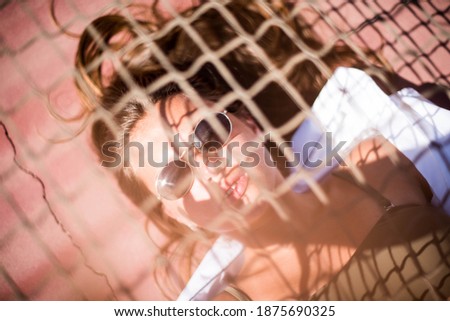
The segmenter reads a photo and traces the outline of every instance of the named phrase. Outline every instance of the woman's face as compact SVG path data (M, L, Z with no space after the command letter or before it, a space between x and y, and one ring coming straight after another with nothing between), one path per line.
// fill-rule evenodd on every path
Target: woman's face
M166 213L177 220L188 225L201 227L216 232L235 230L244 223L251 223L268 209L268 204L260 200L262 189L273 191L282 178L280 173L271 161L268 153L262 143L262 133L252 120L227 113L232 125L231 135L219 153L211 157L192 147L189 150L191 154L190 162L194 179L191 189L181 198L174 200L161 199ZM207 116L184 96L177 95L162 103L157 103L155 108L148 111L143 118L139 120L130 135L130 141L139 143L145 148L144 157L144 166L138 162L141 156L138 148L130 148L130 160L135 175L145 183L151 192L158 196L156 181L164 166L155 164L170 161L182 154L181 159L188 160L188 147L180 147L178 154L170 143L177 140L175 135L179 134L178 142L192 142L192 136L195 125ZM165 112L165 120L160 113ZM152 164L148 161L152 158Z

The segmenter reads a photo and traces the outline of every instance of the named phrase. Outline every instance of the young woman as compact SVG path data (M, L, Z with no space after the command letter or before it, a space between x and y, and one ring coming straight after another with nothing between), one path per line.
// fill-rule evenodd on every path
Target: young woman
M229 298L263 300L302 299L445 299L450 295L449 244L449 219L443 212L448 196L448 169L435 157L439 152L448 153L448 148L429 149L444 143L449 133L442 121L450 116L412 91L387 96L375 83L393 76L382 68L380 59L367 50L354 51L344 44L327 45L322 43L300 16L291 16L285 7L246 1L225 4L205 3L169 21L135 19L113 14L96 19L81 36L76 63L79 73L76 82L87 111L95 120L91 131L95 148L104 166L112 167L122 189L171 240L160 250L167 259L161 287L180 299L225 299ZM425 121L424 113L431 111L433 122Z

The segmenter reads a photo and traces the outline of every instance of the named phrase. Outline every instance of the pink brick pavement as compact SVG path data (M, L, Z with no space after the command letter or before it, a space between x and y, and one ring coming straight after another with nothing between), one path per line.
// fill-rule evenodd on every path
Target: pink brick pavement
M12 2L0 10L0 31L1 43L0 66L0 119L6 126L17 150L17 159L20 164L40 177L45 185L45 192L53 214L42 197L43 191L39 181L23 171L13 161L13 150L1 128L0 137L0 300L24 299L39 300L100 300L113 298L106 277L118 299L157 300L163 298L152 277L155 248L145 233L143 216L119 191L111 177L97 165L89 147L87 134L83 134L67 142L57 144L52 141L70 136L81 123L64 124L51 117L46 108L50 105L66 117L75 116L80 109L72 81L73 63L77 41L60 33L50 19L49 3L39 1ZM449 24L441 15L434 16L431 23L426 13L434 13L437 9L422 1L422 10L411 4L406 8L397 9L395 17L386 16L384 21L378 21L361 29L352 39L375 49L381 48L384 54L400 75L417 84L428 82L448 83L450 71L448 44ZM339 10L330 12L329 17L341 31L346 31L385 10L389 12L398 1L369 1L370 5L352 4L346 1L330 1ZM110 5L110 1L100 0L78 1L57 1L57 14L62 23L68 23L71 31L78 32L94 17ZM326 39L331 29L318 22L317 29ZM435 7L443 11L448 10L446 1L433 1ZM324 11L332 7L321 0L320 4Z

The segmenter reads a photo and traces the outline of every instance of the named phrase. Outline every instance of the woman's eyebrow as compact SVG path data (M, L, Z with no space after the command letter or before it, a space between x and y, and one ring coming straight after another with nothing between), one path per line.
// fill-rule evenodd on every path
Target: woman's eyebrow
M182 116L179 119L175 126L172 126L178 129L184 122L188 123L188 125L186 125L187 131L189 131L189 134L192 134L194 131L197 125L203 118L197 119L192 119L195 117L192 117L195 112L197 112L198 109L196 108L192 110L190 110Z

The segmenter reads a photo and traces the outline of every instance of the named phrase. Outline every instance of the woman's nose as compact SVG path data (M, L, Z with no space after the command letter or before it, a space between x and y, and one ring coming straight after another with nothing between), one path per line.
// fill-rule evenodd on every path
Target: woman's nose
M196 158L200 163L200 170L211 179L216 181L218 177L223 175L226 171L226 167L232 167L235 162L232 154L224 148L216 150L200 153L198 153Z
M227 161L225 157L213 156L208 156L205 160L205 164L204 164L208 173L212 175L218 175L222 173L226 167L226 165Z

